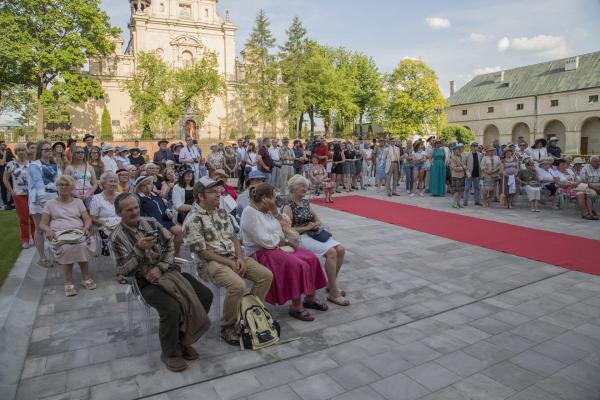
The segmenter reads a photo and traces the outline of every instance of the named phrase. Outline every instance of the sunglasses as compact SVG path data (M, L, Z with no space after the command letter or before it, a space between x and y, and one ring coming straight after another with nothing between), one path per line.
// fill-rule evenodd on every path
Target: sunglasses
M85 154L85 152L83 151L76 151L75 154Z

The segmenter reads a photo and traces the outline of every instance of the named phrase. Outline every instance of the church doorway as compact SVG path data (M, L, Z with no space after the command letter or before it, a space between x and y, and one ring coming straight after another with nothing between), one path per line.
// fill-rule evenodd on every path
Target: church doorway
M197 133L197 126L195 121L191 119L190 119L185 122L184 127L184 132L186 137L191 137L196 140L198 140Z
M600 153L600 117L591 117L585 121L582 127L581 132L581 139L580 154L596 154Z
M494 140L499 139L500 134L498 128L494 125L489 125L484 129L483 142L484 146L489 146L493 144Z
M565 152L566 138L566 127L561 121L557 120L552 120L545 125L544 131L544 135L547 141L552 137L557 137L559 140L558 146Z

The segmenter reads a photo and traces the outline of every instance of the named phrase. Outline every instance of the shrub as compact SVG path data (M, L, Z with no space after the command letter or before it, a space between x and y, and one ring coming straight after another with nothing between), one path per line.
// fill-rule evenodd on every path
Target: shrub
M101 118L101 134L100 139L103 141L113 141L112 127L112 123L110 115L106 105L104 106Z

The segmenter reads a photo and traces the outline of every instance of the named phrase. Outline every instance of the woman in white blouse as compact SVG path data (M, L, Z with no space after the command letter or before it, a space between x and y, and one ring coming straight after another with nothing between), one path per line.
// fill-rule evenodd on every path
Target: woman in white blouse
M546 145L548 144L544 138L538 138L533 145L529 150L529 156L535 163L539 163L542 160L548 157Z
M275 190L273 186L268 184L262 184L250 190L251 205L244 210L240 221L245 255L254 256L258 262L272 271L273 279L271 287L266 297L266 301L272 304L284 304L291 299L289 315L303 321L313 321L314 317L305 309L309 308L325 312L329 307L315 296L316 290L327 286L327 279L316 256L311 252L298 246L298 237L291 228L289 218L278 212L275 200ZM302 303L302 295L306 296Z
M115 212L114 203L117 194L118 178L114 172L108 171L102 174L100 178L100 186L103 190L102 192L93 196L90 203L90 215L94 226L98 228L98 232L100 236L102 244L102 249L101 254L105 256L109 256L108 245L108 236L121 220Z

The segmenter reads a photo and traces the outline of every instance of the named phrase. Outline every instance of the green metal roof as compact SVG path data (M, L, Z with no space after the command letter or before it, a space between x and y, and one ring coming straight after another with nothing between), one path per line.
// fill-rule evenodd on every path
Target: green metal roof
M449 97L448 102L449 106L531 96L559 92L563 92L596 87L600 87L600 52L580 55L577 70L565 71L565 61L573 57L505 70L503 83L494 83L494 73L478 75Z

